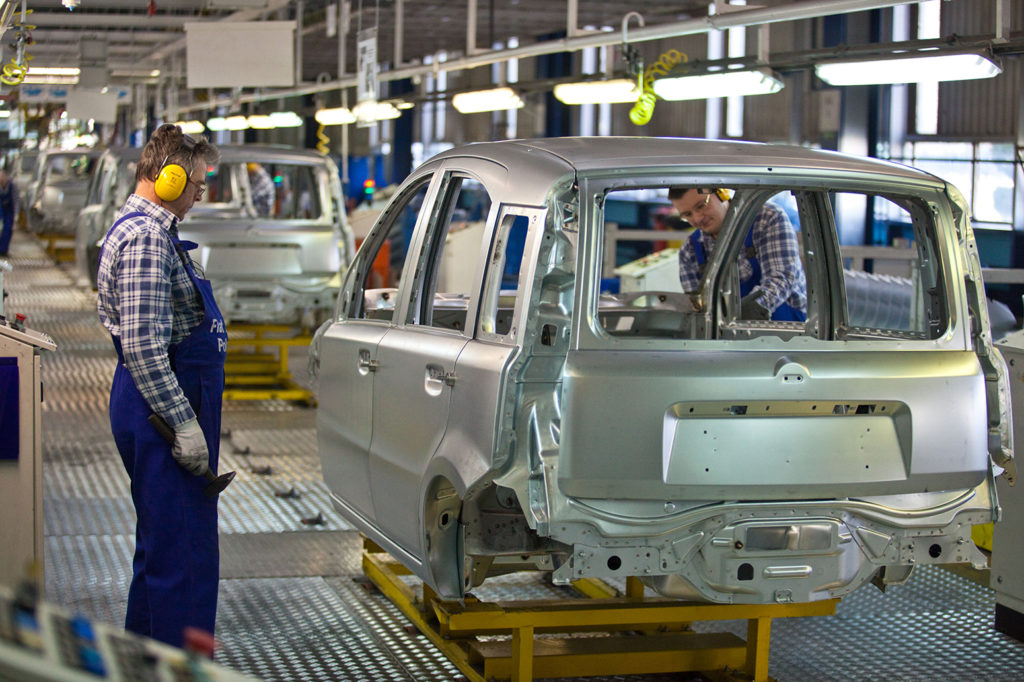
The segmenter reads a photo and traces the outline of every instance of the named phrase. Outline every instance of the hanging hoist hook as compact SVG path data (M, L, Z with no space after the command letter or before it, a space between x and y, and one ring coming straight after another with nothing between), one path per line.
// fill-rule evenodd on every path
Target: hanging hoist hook
M622 40L622 56L627 65L628 72L633 75L638 77L638 87L642 88L643 62L638 50L630 45L628 39L628 27L630 19L635 17L641 28L645 26L645 22L642 15L638 12L632 10L623 17L621 26Z

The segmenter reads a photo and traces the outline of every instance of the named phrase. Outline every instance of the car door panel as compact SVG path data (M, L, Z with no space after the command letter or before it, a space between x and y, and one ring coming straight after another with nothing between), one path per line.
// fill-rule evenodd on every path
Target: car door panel
M323 475L328 487L362 515L373 519L374 509L370 493L369 452L373 422L372 403L374 375L373 368L379 342L390 328L383 323L348 320L332 325L320 339L320 384L317 423Z

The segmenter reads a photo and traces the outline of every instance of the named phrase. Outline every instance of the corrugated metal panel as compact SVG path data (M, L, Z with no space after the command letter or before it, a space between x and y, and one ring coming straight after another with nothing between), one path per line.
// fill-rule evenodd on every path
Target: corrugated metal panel
M941 3L941 31L943 35L950 35L954 33L961 36L974 35L993 34L995 26L996 3L991 0L986 1L972 0L954 0ZM1024 0L1011 0L1011 26L1018 29L1024 25Z
M995 78L982 80L942 83L939 88L939 109L938 132L940 136L976 139L996 138L1003 139L1014 139L1018 108L1021 97L1021 57L1010 57L1003 60L1003 73Z

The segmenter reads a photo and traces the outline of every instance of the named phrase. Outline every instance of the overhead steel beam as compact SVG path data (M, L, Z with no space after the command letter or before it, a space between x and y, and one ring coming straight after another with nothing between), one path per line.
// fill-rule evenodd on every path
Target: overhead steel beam
M917 0L799 0L790 4L773 7L752 7L723 14L697 18L671 23L632 29L628 33L629 42L643 42L706 33L710 31L792 21L914 4ZM451 71L475 68L514 58L526 58L621 43L619 33L595 32L508 49L488 50L429 65L399 66L393 70L381 72L378 77L381 82L403 79L432 74L438 71ZM334 81L281 90L263 90L231 100L240 103L255 102L317 93L355 86L357 81L356 74L346 75ZM183 107L182 111L197 111L215 108L224 105L222 101L195 103L190 107Z

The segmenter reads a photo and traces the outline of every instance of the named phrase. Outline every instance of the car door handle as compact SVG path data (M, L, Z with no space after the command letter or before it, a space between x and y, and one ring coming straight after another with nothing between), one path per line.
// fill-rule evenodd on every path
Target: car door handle
M375 372L379 366L379 362L371 358L370 350L360 350L358 354L358 359L357 364L359 373L365 375L371 372Z

